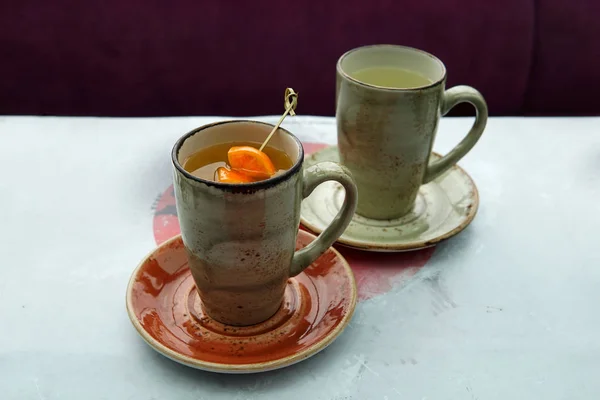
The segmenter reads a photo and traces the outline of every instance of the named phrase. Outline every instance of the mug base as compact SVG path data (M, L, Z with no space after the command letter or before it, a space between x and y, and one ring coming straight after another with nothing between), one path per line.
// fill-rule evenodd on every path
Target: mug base
M259 324L264 322L276 315L281 308L283 302L283 298L274 306L265 307L265 308L249 310L241 305L234 305L235 309L232 313L230 310L224 310L224 307L211 308L207 306L207 302L201 301L201 306L207 316L216 321L222 324L239 327L245 327ZM201 298L200 291L196 290L198 297Z
M384 221L388 221L402 218L406 216L412 212L415 206L413 202L409 207L399 212L390 213L386 212L384 213L380 213L369 211L357 209L356 214L360 216L371 220Z

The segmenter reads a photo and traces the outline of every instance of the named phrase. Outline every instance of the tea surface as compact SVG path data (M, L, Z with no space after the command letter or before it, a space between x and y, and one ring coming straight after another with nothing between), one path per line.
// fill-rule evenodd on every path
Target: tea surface
M218 144L204 148L190 155L183 163L183 167L186 171L199 178L213 181L217 181L215 174L218 167L227 167L228 153L229 149L234 146L250 146L258 149L262 143L248 142L230 142ZM281 174L292 167L293 163L289 156L285 152L270 146L266 146L263 150L269 157L273 163L277 171L274 176Z
M355 79L368 84L384 87L393 88L414 88L427 86L433 83L430 79L422 75L417 72L395 67L380 66L376 67L371 67L358 70L351 74L350 75Z

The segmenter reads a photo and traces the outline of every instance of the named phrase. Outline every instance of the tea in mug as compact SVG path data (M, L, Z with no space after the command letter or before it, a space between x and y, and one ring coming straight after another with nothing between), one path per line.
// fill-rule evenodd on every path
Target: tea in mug
M376 67L370 67L358 70L350 74L351 77L363 83L390 88L417 88L431 85L433 81L417 72L396 67L384 66L378 66Z
M246 142L231 142L229 143L222 143L204 148L190 155L183 163L183 168L188 172L194 176L202 179L219 182L238 183L246 183L260 181L280 174L291 168L293 163L289 156L285 152L270 146L266 146L263 150L274 168L270 176L262 176L250 173L250 171L237 171L231 168L230 162L232 155L236 156L243 161L249 157L258 157L249 161L262 161L258 151L262 143ZM235 152L236 148L241 148L241 151ZM245 145L253 149L244 149Z

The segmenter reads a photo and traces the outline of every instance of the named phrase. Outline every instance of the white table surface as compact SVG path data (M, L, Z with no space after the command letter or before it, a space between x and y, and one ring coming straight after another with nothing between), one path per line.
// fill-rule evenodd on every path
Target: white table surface
M462 234L438 246L430 260L412 277L395 286L387 293L359 303L351 325L336 342L320 354L295 366L265 374L236 376L208 373L181 366L152 351L137 335L125 313L125 290L130 274L142 257L154 247L152 202L171 184L170 149L177 138L192 128L221 118L101 119L92 118L0 117L0 399L91 399L187 399L192 400L247 399L467 399L599 399L600 391L600 118L491 118L483 138L460 163L477 183L482 201L476 219ZM304 141L335 143L334 118L295 117L284 125ZM445 119L441 124L435 148L443 154L465 134L473 119Z

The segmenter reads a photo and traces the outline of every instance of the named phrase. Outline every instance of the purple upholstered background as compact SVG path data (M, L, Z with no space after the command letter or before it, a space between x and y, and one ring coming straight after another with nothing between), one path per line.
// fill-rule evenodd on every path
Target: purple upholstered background
M295 1L104 0L100 1L61 0L1 0L0 8L0 114L103 115L107 116L236 115L275 114L281 112L283 88L290 85L301 94L299 111L303 114L334 115L335 62L343 52L357 46L376 43L393 43L419 47L440 57L448 67L448 85L468 84L478 88L486 97L492 115L600 115L600 0L515 0L493 1L469 0L371 0L367 2L355 0Z

